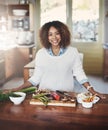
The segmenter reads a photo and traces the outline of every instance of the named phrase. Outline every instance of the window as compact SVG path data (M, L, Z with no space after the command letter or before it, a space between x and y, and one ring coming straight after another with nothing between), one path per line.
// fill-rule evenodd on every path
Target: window
M41 0L41 25L42 25L47 22L55 20L58 20L63 22L66 23L66 0L58 0L60 1L56 0Z
M98 34L99 18L99 0L73 0L72 7L72 23L73 27L72 25L73 41L76 42L94 42L98 41Z
M55 0L54 1L48 0L41 0L41 25L49 21L55 20L59 20L65 23L70 24L69 26L72 31L72 38L73 42L97 42L98 40L99 31L98 33L99 22L99 0L73 0L72 1L72 5L71 6L69 2L72 0L70 0L59 0L61 1ZM73 19L67 19L66 12L66 8L70 8L67 15L68 15ZM72 12L70 12L70 9L72 9Z

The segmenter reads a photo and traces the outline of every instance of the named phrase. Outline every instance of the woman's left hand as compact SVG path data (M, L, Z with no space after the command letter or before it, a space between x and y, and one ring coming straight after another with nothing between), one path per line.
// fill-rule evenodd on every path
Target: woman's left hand
M98 92L97 92L93 95L95 95L101 98L102 99L106 99L106 96L105 95Z

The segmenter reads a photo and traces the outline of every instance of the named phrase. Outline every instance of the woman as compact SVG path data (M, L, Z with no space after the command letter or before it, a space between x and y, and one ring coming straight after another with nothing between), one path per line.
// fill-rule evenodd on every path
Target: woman
M37 86L42 89L49 89L54 91L57 90L69 91L73 91L74 84L74 80L73 77L76 77L77 81L82 85L89 91L94 95L96 95L102 98L104 98L104 95L100 93L95 91L88 81L88 80L83 69L82 64L80 60L79 54L77 49L73 47L70 46L71 42L71 36L68 27L63 23L59 21L53 21L45 24L44 24L40 30L40 40L43 47L37 52L35 62L35 68L33 76L26 82L22 85L17 88L12 89L12 91L15 91L32 86Z

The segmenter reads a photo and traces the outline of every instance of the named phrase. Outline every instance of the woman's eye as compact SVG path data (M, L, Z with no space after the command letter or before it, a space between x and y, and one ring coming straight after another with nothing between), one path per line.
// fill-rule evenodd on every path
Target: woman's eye
M59 31L58 33L57 31L56 35L60 35Z
M48 34L48 36L52 36L52 34Z
M55 35L53 36L60 35L60 33L58 32L57 32L53 34L51 33L49 33L48 36L52 36Z

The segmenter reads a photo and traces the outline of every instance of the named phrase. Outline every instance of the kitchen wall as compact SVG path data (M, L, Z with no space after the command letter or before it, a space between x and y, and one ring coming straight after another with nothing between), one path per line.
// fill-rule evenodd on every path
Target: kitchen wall
M79 44L73 44L73 46L77 47L79 51L83 53L84 55L83 61L84 69L86 73L86 74L91 75L100 75L102 78L103 74L103 62L104 58L103 53L104 55L102 44L100 43L87 44L85 43L81 43Z

